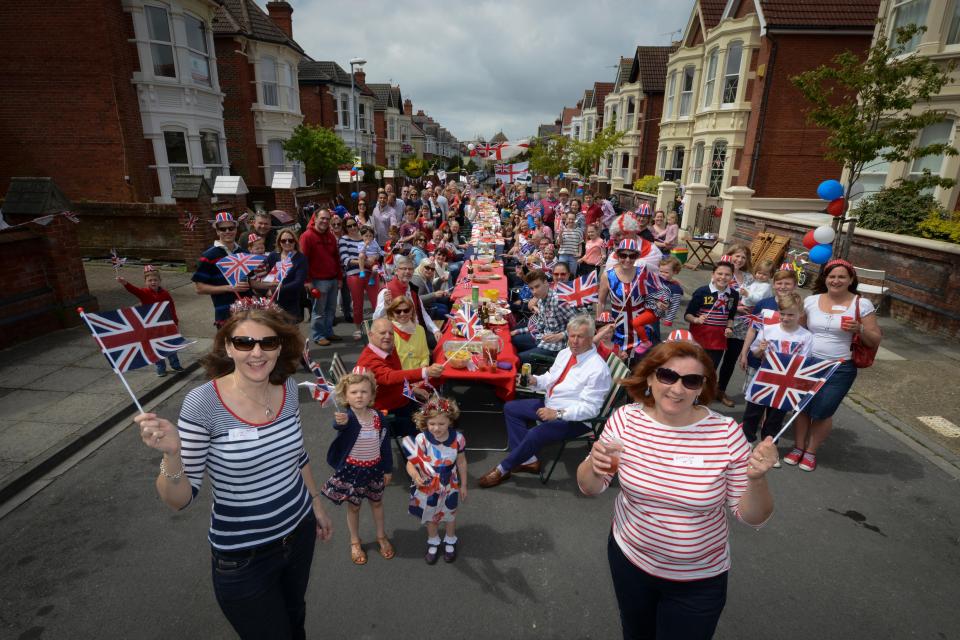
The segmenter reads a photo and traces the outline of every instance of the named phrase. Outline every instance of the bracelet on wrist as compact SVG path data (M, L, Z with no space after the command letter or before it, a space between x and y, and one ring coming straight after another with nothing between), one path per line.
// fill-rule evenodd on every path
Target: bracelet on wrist
M160 473L163 477L174 480L181 478L185 470L185 466L182 460L180 470L176 474L172 474L168 473L165 463L167 461L162 457L160 465Z

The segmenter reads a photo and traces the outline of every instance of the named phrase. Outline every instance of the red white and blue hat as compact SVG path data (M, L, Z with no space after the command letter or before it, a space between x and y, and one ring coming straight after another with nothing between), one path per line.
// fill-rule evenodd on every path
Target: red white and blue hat
M227 211L223 211L217 213L214 220L214 225L221 223L234 223L235 221L231 213Z
M630 251L640 253L640 246L637 240L632 238L630 239L625 239L621 240L617 247L616 252L624 251Z
M695 342L694 338L692 334L689 330L681 329L677 329L670 332L666 341L686 341Z
M143 270L144 275L146 275L150 273L159 273L159 271L156 266L151 264L146 264L148 265L144 265Z

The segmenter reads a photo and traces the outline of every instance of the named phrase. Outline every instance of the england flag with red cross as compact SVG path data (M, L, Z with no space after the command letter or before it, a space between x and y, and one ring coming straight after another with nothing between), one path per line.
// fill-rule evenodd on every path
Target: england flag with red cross
M168 301L137 306L100 313L88 313L84 314L108 360L118 371L123 372L152 364L193 343L182 337L170 314Z
M802 411L811 398L819 391L843 361L837 360L826 360L808 356L771 351L767 351L758 370L749 386L746 398L748 402L783 410Z
M560 282L556 283L556 292L559 299L575 307L581 307L598 302L599 283L596 271L591 271L587 276L579 277L568 283Z
M253 271L265 261L266 256L239 252L225 256L217 261L216 265L221 272L228 283L232 286L236 286L247 279L249 273Z

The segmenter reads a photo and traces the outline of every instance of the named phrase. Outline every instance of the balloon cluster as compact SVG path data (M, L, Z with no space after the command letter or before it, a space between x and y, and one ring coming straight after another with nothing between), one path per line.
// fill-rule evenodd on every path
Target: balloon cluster
M809 252L809 260L816 264L824 264L830 260L832 253L832 243L837 235L830 225L823 225L809 231L803 237L802 244ZM825 212L834 217L839 217L845 213L847 206L847 201L844 197L844 187L839 181L832 179L821 182L817 189L817 194L819 198L828 202Z
M474 158L477 154L477 152L475 146L473 143L471 143L467 145L468 151L469 149L469 155Z

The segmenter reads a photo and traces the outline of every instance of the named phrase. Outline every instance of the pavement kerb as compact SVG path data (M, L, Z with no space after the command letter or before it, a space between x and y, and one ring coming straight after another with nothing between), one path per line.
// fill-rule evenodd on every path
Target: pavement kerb
M67 438L39 454L30 462L0 486L0 506L6 502L77 452L109 430L120 420L125 418L136 411L136 407L131 400L121 404L115 405L87 424L73 436ZM196 361L185 366L183 372L166 378L138 397L141 405L145 405L176 385L186 383L194 372L200 368L200 362Z
M850 392L843 401L846 406L855 411L880 429L906 445L955 479L960 481L960 457L921 432L883 409L871 401L854 392Z

